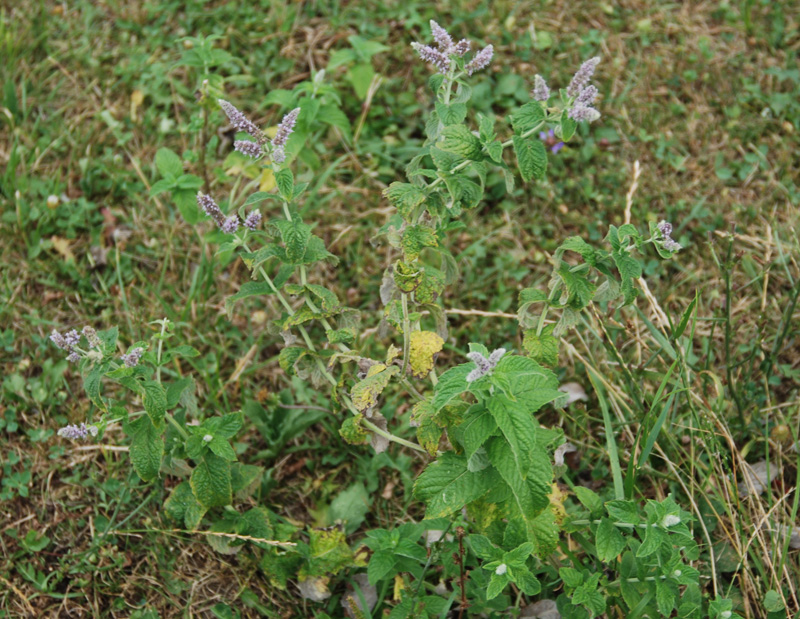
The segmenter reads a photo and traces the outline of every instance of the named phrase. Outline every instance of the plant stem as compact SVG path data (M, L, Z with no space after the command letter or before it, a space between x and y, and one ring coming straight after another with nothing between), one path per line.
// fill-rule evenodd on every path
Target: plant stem
M408 295L405 293L401 293L403 320L403 361L401 375L405 376L408 364L410 351L410 326L408 300Z

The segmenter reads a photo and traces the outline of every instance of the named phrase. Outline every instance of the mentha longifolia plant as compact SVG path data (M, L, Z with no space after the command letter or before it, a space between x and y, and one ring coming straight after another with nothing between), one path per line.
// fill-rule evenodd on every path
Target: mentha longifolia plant
M553 600L562 617L593 617L615 608L644 615L732 618L730 600L705 600L694 563L701 555L689 525L692 517L669 498L640 505L619 495L607 503L586 487L573 488L582 508L567 515L554 476L564 470L565 439L560 430L540 426L535 414L546 406L563 406L565 397L555 373L560 340L590 304L634 303L643 253L651 243L660 257L668 260L680 249L667 222L651 222L645 236L633 225L609 226L605 247L594 247L579 237L568 238L555 253L548 290L526 289L520 293L519 319L525 350L518 353L496 343L472 343L463 362L446 370L435 365L449 334L441 299L444 288L458 281L457 261L448 248L447 231L482 202L488 171L500 169L511 192L517 170L523 181L544 180L548 161L546 140L570 141L578 124L597 120L597 89L590 82L600 58L585 60L565 89L553 93L543 77L533 76L531 99L501 122L482 114L469 121L470 77L491 63L492 45L473 53L469 40L454 41L444 28L430 22L435 45L412 44L420 58L436 70L428 82L436 98L425 126L427 141L406 167L406 181L393 182L383 194L396 211L378 233L398 257L385 272L379 294L384 307L379 327L390 344L379 358L359 346L360 312L344 306L334 291L315 281L319 262L338 263L299 213L307 183L297 181L290 167L301 145L290 138L304 106L288 111L271 139L231 103L219 101L234 128L244 134L234 147L275 174L277 192L256 192L226 214L212 195L198 194L198 205L227 237L219 252L237 251L253 276L225 304L229 315L241 299L271 294L283 309L271 325L285 343L278 360L285 373L329 388L331 406L342 415L340 434L351 445L369 444L378 453L394 442L429 461L414 483L414 496L425 504L425 520L369 531L365 542L352 549L340 529L303 531L264 507L244 507L263 470L240 462L230 442L243 425L243 414L209 415L197 405L194 380L166 369L174 358L199 354L188 345L170 346L172 324L164 318L151 342L137 342L118 358L117 330L52 333L52 341L79 365L93 410L90 421L61 429L60 436L75 440L101 437L107 428L120 422L130 438L130 460L143 482L178 477L164 507L167 517L191 530L204 530L216 550L235 554L246 542L259 549L261 569L275 586L285 588L294 580L305 598L327 600L329 579L346 568L365 568L369 585L396 591L390 617L440 617L449 607L492 616L523 600ZM416 442L397 436L378 408L385 392L412 401ZM363 598L353 593L342 601L350 616L363 616ZM573 533L581 548L557 555L561 533ZM262 203L271 217L262 225Z

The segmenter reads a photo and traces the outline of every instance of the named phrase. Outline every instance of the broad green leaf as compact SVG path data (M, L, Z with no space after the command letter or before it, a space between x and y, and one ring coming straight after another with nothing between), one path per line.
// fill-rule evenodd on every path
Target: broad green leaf
M444 172L450 172L455 166L464 161L464 158L454 153L448 152L432 146L430 149L429 153L438 170Z
M132 465L135 471L143 481L150 482L158 476L164 449L164 444L160 432L154 425L149 416L144 415L130 423L126 431L132 438L129 452Z
M180 157L171 150L163 147L156 152L155 162L160 174L165 178L172 179L176 179L183 174L183 166Z
M510 581L510 576L506 573L501 575L494 572L491 576L489 584L487 588L486 595L487 600L491 600L501 594Z
M237 460L236 454L227 439L217 433L208 444L208 446L212 452L221 458L227 461L232 462Z
M160 425L163 421L166 413L167 401L167 397L165 389L160 383L153 381L148 381L143 384L143 402L145 410L152 421L154 425Z
M320 320L324 318L329 318L339 313L339 310L324 310L315 312L307 306L303 306L292 315L286 317L280 325L282 330L287 330L294 326L297 326L313 320Z
M403 217L405 219L410 221L415 208L424 202L426 197L425 193L419 188L408 183L393 182L384 190L384 194Z
M198 463L191 476L190 483L195 496L204 507L223 507L231 503L232 498L231 475L231 464L214 453L206 452L202 460Z
M523 346L527 351L533 360L541 364L554 367L558 364L559 346L559 340L552 335L555 325L551 324L544 327L541 333L537 335L537 329L530 329L525 331L523 341Z
M567 265L564 264L555 272L561 279L567 290L567 300L566 304L577 310L580 310L588 306L592 301L596 287L594 283L589 281L584 273L578 272L573 272Z
M552 371L541 366L532 359L521 356L507 354L502 358L494 372L495 377L505 377L510 387L512 396L520 403L524 405L529 413L534 413L546 404L564 396L558 389L559 385L557 377Z
M439 443L444 429L438 425L432 416L426 416L421 420L419 425L416 430L416 435L418 443L427 451L430 456L435 456L438 449Z
M328 103L320 107L318 118L320 121L339 129L344 137L345 142L352 143L352 130L350 122L347 116L339 107L332 103Z
M498 438L492 438L487 444L487 453L492 464L511 490L514 503L526 524L548 506L550 502L548 496L552 475L547 479L535 478L528 475L528 467L523 463L524 468L520 470L520 462L514 458L505 441Z
M463 103L452 103L448 105L436 100L435 105L436 111L441 122L445 126L456 125L461 123L465 120L467 112L467 106Z
M480 160L482 155L482 145L479 138L472 134L466 126L460 124L445 127L442 132L442 136L438 146L441 150L447 151L468 159L476 160Z
M189 482L185 481L176 486L164 503L164 510L169 517L178 523L185 523L188 529L192 529L197 525L189 523L198 523L206 509L200 505L194 496Z
M523 138L515 134L512 138L518 165L522 178L527 182L534 178L542 181L545 177L547 166L547 156L545 147L542 141L537 138Z
M83 377L83 385L85 392L93 404L103 411L107 410L107 406L101 395L102 385L102 379L108 369L107 365L103 363L96 363L89 369L84 368Z
M474 407L468 411L463 422L456 428L456 435L464 447L467 458L471 457L492 435L496 433L498 427L491 413L484 406Z
M602 513L603 507L603 500L594 491L584 486L576 486L574 489L576 496L582 505L588 509L593 515Z
M519 402L512 401L506 395L496 394L488 400L488 409L511 449L509 456L514 458L518 472L524 478L527 472L527 466L532 452L535 447L537 425L529 411Z
M494 545L486 536L478 534L469 534L468 539L469 543L476 555L484 561L494 561L502 559L503 554L502 550Z
M292 201L294 186L294 178L290 168L281 168L275 176L275 182L282 197L288 202Z
M371 557L367 568L367 572L369 583L373 585L388 577L393 577L396 572L395 567L397 563L397 559L394 552L388 549L382 549L374 552Z
M495 485L497 479L489 468L474 474L467 469L467 458L450 452L445 452L419 475L414 485L415 496L427 504L426 518L435 518L447 516L459 510L467 504L477 499L488 491Z
M603 518L598 526L596 533L596 547L598 558L602 561L608 563L614 561L617 557L626 547L626 543L624 538L616 526L607 518Z
M468 385L466 381L466 377L470 372L474 366L470 364L463 364L446 370L439 378L439 381L436 386L432 403L435 413L440 410L458 396L468 390Z
M559 137L565 142L569 141L574 135L577 125L576 121L569 117L566 111L562 114L560 126L560 133Z
M545 119L545 112L540 102L530 102L521 106L511 117L511 123L516 135L520 135L523 133L542 125Z
M274 224L279 228L285 247L287 260L293 264L302 264L311 235L311 227L295 218L291 221L283 220L279 220Z

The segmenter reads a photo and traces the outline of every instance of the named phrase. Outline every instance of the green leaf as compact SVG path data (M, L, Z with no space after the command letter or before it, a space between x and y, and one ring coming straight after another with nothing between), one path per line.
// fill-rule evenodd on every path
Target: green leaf
M474 367L470 364L463 364L446 370L439 378L439 381L436 386L432 404L434 410L436 413L458 396L468 390L468 385L466 381L466 377Z
M452 125L456 125L461 123L465 120L467 112L467 106L463 103L452 103L448 105L436 100L435 105L436 111L440 120L445 127Z
M467 159L478 160L482 159L482 145L479 138L472 134L466 126L462 125L447 126L443 129L441 139L437 146L442 150L454 153Z
M239 411L234 413L229 413L220 417L213 418L206 421L204 425L210 428L214 434L229 439L236 435L242 426L243 416Z
M149 381L143 384L143 402L145 410L152 421L154 425L160 425L163 421L166 413L167 401L167 397L165 389L159 382Z
M561 279L567 290L567 300L566 304L575 309L580 310L586 307L591 303L596 287L594 283L589 281L584 273L571 271L565 263L555 272Z
M665 617L669 617L675 607L675 595L671 584L663 581L657 580L656 583L656 601L659 612Z
M238 292L225 298L225 310L229 321L233 316L233 309L237 301L246 298L254 296L262 296L272 294L274 290L265 282L247 282L242 285Z
M170 190L174 187L175 183L172 179L160 179L151 186L150 193L151 196L156 196L166 191Z
M293 264L303 264L303 259L311 236L311 227L296 218L290 221L280 220L274 224L279 228L286 251L287 261Z
M196 528L205 513L206 509L195 498L189 482L184 481L174 488L170 495L164 502L164 510L171 519L178 523L185 523L186 527L190 529Z
M545 177L547 166L547 158L545 146L541 140L535 139L526 139L514 134L512 138L518 165L522 178L527 182L534 178L542 181Z
M427 451L430 456L435 456L439 445L443 430L432 416L428 416L423 418L416 430L416 435L418 443Z
M231 474L231 464L214 453L207 452L192 473L190 480L191 486L195 496L202 506L209 508L214 507L223 507L230 504L232 499Z
M150 482L158 476L164 449L164 444L160 432L153 423L149 416L142 416L131 422L126 431L132 438L129 452L132 465L135 471L143 481Z
M470 534L468 537L468 541L473 550L478 557L485 561L494 561L502 559L503 554L502 550L495 546L486 536L478 534Z
M492 435L496 433L498 427L491 413L484 406L470 408L462 423L456 428L456 435L463 446L466 454L469 459Z
M487 453L492 464L511 490L514 504L525 523L528 531L532 519L546 508L549 504L550 481L552 480L552 471L546 479L529 474L527 463L521 463L514 458L505 441L498 438L493 438L487 444Z
M208 444L208 446L212 452L221 458L230 462L238 460L236 454L228 440L220 435L215 435L212 440Z
M360 414L348 418L343 421L339 431L340 436L349 444L354 445L361 445L366 443L369 436L369 434L360 423L364 416Z
M171 150L163 147L157 151L155 159L156 166L163 178L176 179L183 174L183 165L180 157Z
M197 203L195 191L187 190L173 190L173 198L185 222L190 225L194 225L201 221L205 216Z
M545 113L541 103L537 102L530 102L521 106L512 116L511 120L512 126L516 135L520 135L523 133L535 128L543 123L545 119Z
M501 594L510 581L510 579L507 573L501 575L496 573L492 573L486 594L487 600L491 600Z
M393 551L388 549L382 549L374 552L371 557L368 565L367 572L368 580L371 585L375 585L381 580L393 577L396 572L395 567L397 563L397 559Z
M593 515L601 513L603 509L603 501L594 491L584 486L576 486L574 489L576 495L578 499Z
M496 481L496 477L488 469L475 473L468 471L467 458L450 452L445 452L419 475L414 485L415 496L427 504L426 518L434 518L447 516L459 510L468 503L477 499L490 490Z
M294 185L294 178L290 168L281 168L275 176L275 182L282 197L288 202L292 201Z
M414 209L425 201L426 195L421 189L408 183L393 182L384 190L383 194L406 220L410 221L412 217Z
M300 325L313 320L320 320L324 318L329 318L339 313L339 310L324 310L315 312L307 306L303 306L292 315L285 318L280 324L282 330L287 330L292 327Z
M249 206L263 201L269 199L276 199L276 196L270 192L265 192L259 191L250 195L245 202L243 206Z
M497 163L502 163L503 159L503 153L504 147L502 143L498 141L493 141L486 144L486 149L487 153L492 160Z
M603 518L598 526L596 533L596 547L598 558L602 561L608 563L616 559L619 554L625 549L626 545L624 537L613 523L607 518Z
M537 329L529 329L524 332L523 345L531 357L538 363L554 367L558 365L559 345L559 340L552 335L555 325L551 324L544 327L541 333L537 335Z
M447 152L438 148L431 146L429 153L434 163L439 171L445 172L449 173L455 166L464 161L464 158L453 153Z
M565 142L569 141L573 136L575 132L577 125L576 121L569 117L566 111L562 114L560 126L560 138Z
M343 521L346 525L345 532L351 534L356 531L363 522L370 508L371 502L370 496L362 482L356 482L338 494L330 504L329 515L334 522Z
M513 577L514 581L525 594L530 596L537 595L541 590L541 584L537 578L527 569L517 569L519 568L513 570Z
M332 103L328 103L320 107L318 118L320 121L339 129L347 143L352 143L352 130L350 122L347 116L339 107Z
M84 367L83 380L83 386L86 394L94 405L104 411L108 409L103 399L101 394L102 384L102 379L108 368L106 364L97 363L90 368L87 372Z
M511 456L515 459L517 469L522 477L526 473L529 460L535 445L537 425L532 416L520 403L510 400L506 395L496 394L488 400L488 408L496 423L511 449Z

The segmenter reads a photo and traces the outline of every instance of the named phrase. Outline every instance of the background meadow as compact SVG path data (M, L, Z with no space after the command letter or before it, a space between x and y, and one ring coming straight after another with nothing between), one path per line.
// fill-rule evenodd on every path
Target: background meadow
M520 289L547 284L553 250L569 235L599 243L611 224L669 219L684 250L670 263L645 263L646 292L633 307L589 316L567 335L558 366L559 379L586 393L563 411L547 413L540 422L561 428L578 450L567 459L570 480L602 494L612 483L601 406L609 405L623 465L637 453L636 433L655 431L650 456L637 473L637 497L661 499L671 493L698 519L697 536L713 550L713 586L745 617L785 617L799 612L800 534L798 527L798 429L800 425L800 242L796 229L800 218L800 37L800 8L795 2L393 2L78 1L5 3L0 8L0 363L0 616L225 617L343 616L340 602L358 569L341 571L330 579L331 597L321 604L307 600L292 583L284 590L269 582L253 553L219 554L198 534L175 528L160 508L170 486L145 487L129 467L122 427L108 429L101 443L73 444L56 436L59 427L84 420L90 406L77 373L48 342L51 328L119 327L123 346L149 338L163 316L175 324L175 339L201 351L173 368L197 376L199 408L221 414L244 410L249 420L234 446L241 460L266 469L252 505L265 505L295 525L322 528L342 522L355 549L367 530L423 517L410 489L425 459L395 444L383 454L345 444L328 397L279 368L279 344L267 323L280 310L273 299L247 299L229 319L224 302L250 276L239 259L215 252L221 237L206 223L186 223L196 187L152 191L162 177L155 154L166 147L182 160L183 169L216 193L272 190L275 181L232 149L233 132L221 111L197 103L203 75L212 73L226 97L265 128L277 125L295 89L316 81L325 112L310 127L294 175L309 184L301 211L341 264L313 274L364 315L367 345L382 343L377 331L382 273L392 258L387 246L370 242L392 211L382 194L425 140L424 119L432 105L425 65L415 59L409 43L427 39L432 18L456 35L495 45L492 66L474 79L472 106L499 118L528 99L536 72L563 86L581 60L598 54L599 119L550 159L547 181L519 186L509 195L501 174L489 175L486 200L449 234L462 278L442 299L450 319L450 338L436 364L456 364L469 340L523 350L515 315ZM663 419L639 414L640 392L653 393L663 382L684 395L671 401ZM388 396L395 432L411 437L408 402ZM694 319L679 348L660 327L678 323L689 307ZM588 372L603 376L604 401L591 388ZM392 608L392 591L383 591L378 608ZM564 488L567 512L576 499Z

